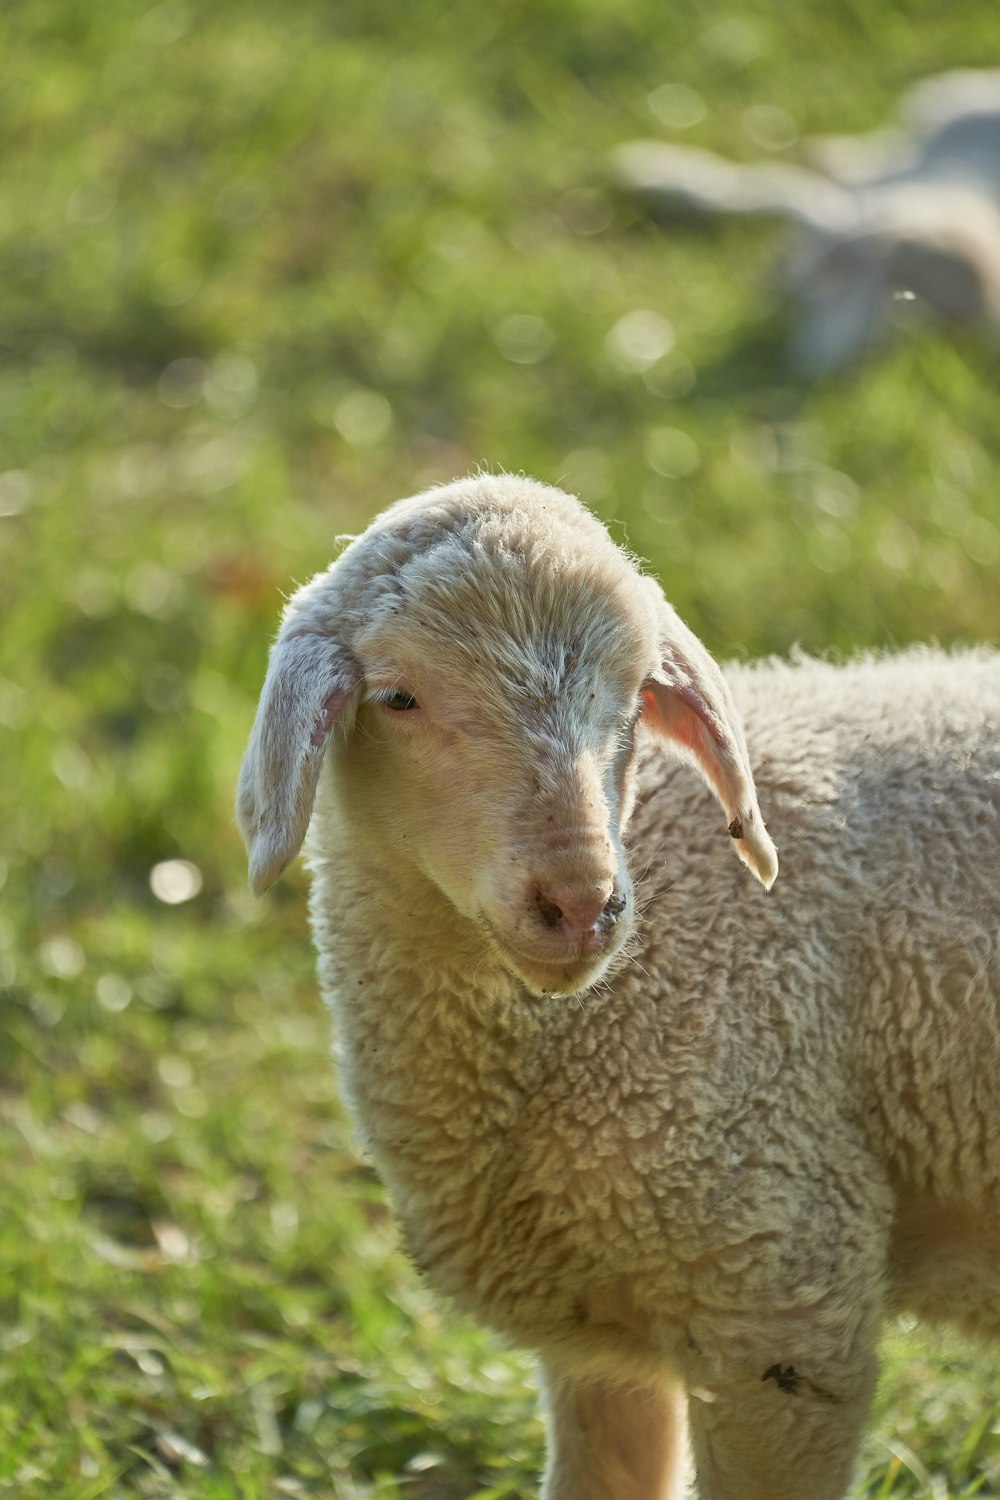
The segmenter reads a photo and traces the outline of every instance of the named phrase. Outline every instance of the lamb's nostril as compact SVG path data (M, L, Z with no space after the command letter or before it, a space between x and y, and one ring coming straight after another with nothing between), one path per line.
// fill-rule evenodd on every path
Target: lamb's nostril
M541 923L552 931L561 930L568 936L595 938L615 925L625 907L625 898L614 892L608 897L607 887L578 890L570 887L552 887L545 889L540 886L535 888L534 901Z
M560 906L546 897L539 891L536 897L536 905L542 921L547 928L554 929L558 927L563 917L563 912Z
M613 926L624 911L627 905L626 896L615 893L608 900L601 915L601 922L607 926Z

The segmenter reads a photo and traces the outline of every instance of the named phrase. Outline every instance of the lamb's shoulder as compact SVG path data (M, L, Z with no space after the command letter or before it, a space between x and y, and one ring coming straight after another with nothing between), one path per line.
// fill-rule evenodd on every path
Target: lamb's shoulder
M842 668L823 663L765 664L733 673L733 690L746 724L761 806L779 851L782 873L770 894L735 882L712 824L708 795L683 769L647 755L636 819L636 851L662 889L642 960L664 982L661 952L674 978L683 971L697 994L704 970L728 969L729 1037L762 1065L770 1049L754 1031L754 1018L767 1016L775 1037L783 1035L794 1078L808 1075L820 1096L862 1120L874 1153L901 1186L994 1205L1000 1200L1000 1106L994 1085L1000 1066L1000 657L990 651L946 654L916 649L894 658L865 660ZM804 1068L803 1048L817 1065Z

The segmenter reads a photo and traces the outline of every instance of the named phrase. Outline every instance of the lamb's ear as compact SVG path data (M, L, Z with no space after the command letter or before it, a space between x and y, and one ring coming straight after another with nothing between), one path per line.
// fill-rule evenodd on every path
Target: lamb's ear
M273 646L256 717L240 773L236 804L237 821L248 851L250 887L259 896L274 883L300 849L311 815L319 773L329 736L336 720L344 723L356 707L361 675L330 637L292 626L286 626Z
M767 890L771 888L778 871L777 854L761 817L742 726L725 679L710 655L667 603L661 599L663 630L660 666L644 684L644 719L673 747L694 763L722 805L736 852Z

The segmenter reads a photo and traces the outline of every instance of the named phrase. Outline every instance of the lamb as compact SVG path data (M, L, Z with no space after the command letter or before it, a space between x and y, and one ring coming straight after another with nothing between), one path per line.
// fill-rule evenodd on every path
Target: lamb
M612 156L615 177L664 213L679 216L760 216L787 219L797 231L781 268L782 287L794 306L796 324L788 351L792 366L811 376L826 376L887 343L899 318L901 297L918 314L946 324L983 329L994 338L1000 330L1000 70L956 70L925 79L903 96L900 130L809 142L816 169L773 160L742 165L697 148L643 140L626 143Z
M575 498L524 478L480 474L395 504L290 601L273 651L239 784L238 811L256 893L274 883L306 838L320 979L334 1010L345 1090L418 1265L441 1292L538 1356L550 1427L545 1500L673 1500L684 1487L689 1432L702 1500L833 1500L845 1493L873 1389L879 1322L903 1309L1000 1337L1000 654L919 649L842 666L804 659L719 669L658 589Z

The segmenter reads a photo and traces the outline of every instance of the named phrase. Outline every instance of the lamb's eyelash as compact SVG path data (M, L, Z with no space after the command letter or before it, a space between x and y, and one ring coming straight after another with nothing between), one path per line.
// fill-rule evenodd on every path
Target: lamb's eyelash
M409 688L400 684L374 692L369 701L375 702L394 712L411 712L419 709L420 705L416 695L411 692ZM393 699L403 698L409 701L403 703L393 703Z

